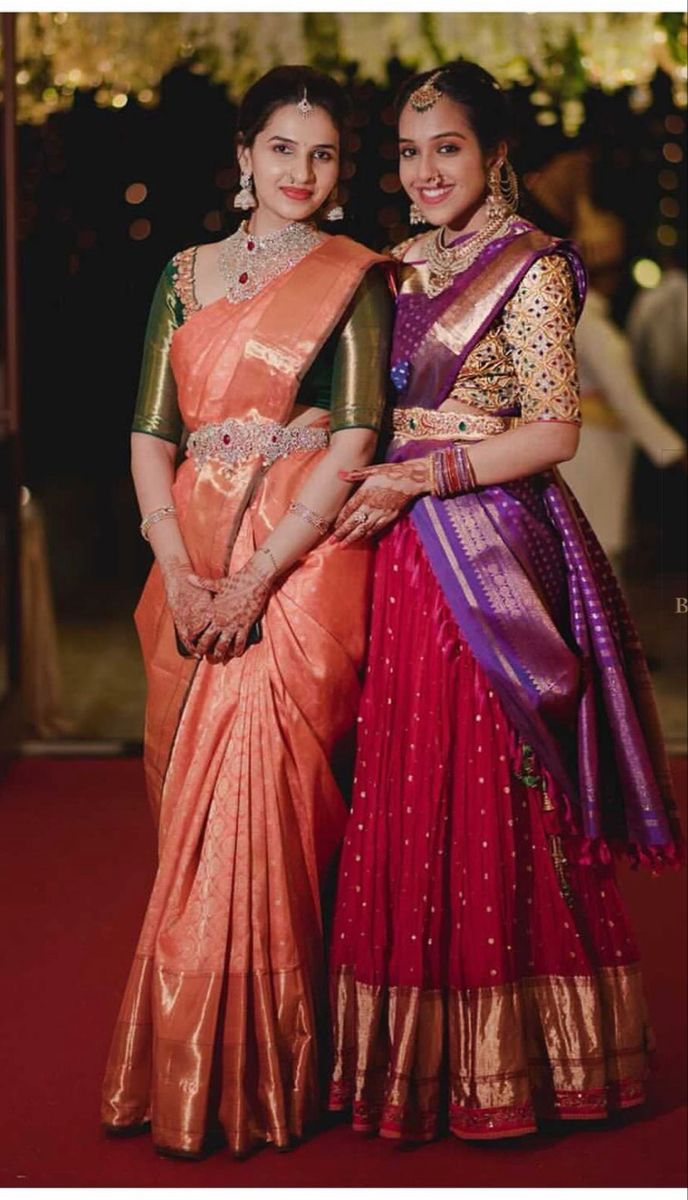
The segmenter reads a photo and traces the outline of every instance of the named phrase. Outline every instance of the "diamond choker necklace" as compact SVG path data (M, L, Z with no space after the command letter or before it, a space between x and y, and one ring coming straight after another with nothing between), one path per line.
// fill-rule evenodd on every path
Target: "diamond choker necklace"
M253 297L272 281L295 265L321 243L321 238L313 225L301 222L294 222L261 238L248 232L248 223L245 219L236 232L227 238L218 256L218 268L226 284L226 297L233 303Z

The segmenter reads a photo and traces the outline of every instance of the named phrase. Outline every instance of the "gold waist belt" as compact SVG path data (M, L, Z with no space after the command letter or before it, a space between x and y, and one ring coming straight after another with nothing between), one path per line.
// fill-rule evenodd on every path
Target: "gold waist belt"
M307 426L283 426L271 420L228 418L221 423L204 425L189 436L187 448L198 470L208 459L219 459L229 466L257 456L262 456L264 466L268 467L278 459L299 451L308 451L328 447L329 433L323 429L312 429Z
M428 410L420 408L394 409L393 416L393 430L395 435L400 435L410 439L452 438L458 440L479 440L485 437L504 432L509 428L510 419L505 417L488 416L447 411Z

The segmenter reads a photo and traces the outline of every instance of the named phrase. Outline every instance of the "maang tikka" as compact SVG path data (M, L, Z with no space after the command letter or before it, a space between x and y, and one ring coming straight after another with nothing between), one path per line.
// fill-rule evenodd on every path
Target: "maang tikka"
M412 108L418 112L424 112L430 109L442 98L442 94L435 86L435 82L442 74L442 70L437 70L421 85L412 92L409 101Z
M296 105L298 111L301 117L307 118L313 113L313 106L309 101L307 97L307 90L305 86L304 87L303 95L301 99Z

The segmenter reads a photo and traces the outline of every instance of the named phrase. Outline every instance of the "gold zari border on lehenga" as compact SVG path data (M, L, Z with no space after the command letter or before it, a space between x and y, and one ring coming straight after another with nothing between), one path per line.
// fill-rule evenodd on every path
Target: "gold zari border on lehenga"
M647 1019L638 964L600 969L594 976L540 976L494 987L421 991L417 988L373 986L356 981L352 968L342 968L332 982L332 1003L335 1014L336 1044L330 1108L353 1107L353 1126L360 1131L378 1130L383 1136L425 1140L439 1132L448 1058L449 1130L461 1138L494 1138L535 1132L537 1117L600 1119L611 1110L634 1106L644 1101L644 1080L653 1040Z

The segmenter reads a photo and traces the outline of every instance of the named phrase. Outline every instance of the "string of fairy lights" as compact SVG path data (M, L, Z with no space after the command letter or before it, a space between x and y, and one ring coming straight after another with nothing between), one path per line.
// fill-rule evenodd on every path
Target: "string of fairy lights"
M641 287L654 287L662 276L661 259L679 245L688 76L686 19L682 14L626 13L357 14L353 13L267 14L227 13L26 13L17 15L17 59L18 117L23 124L42 125L55 113L68 111L79 93L88 93L98 108L122 111L129 108L154 109L160 102L162 80L178 65L225 88L230 103L262 72L280 61L308 61L352 82L370 81L377 89L389 87L388 60L408 69L428 68L463 52L480 61L506 85L526 91L534 124L572 139L586 119L586 95L591 88L610 93L623 91L631 112L641 117L653 104L653 80L659 70L669 79L674 110L664 116L657 171L658 201L653 237L656 248L632 264L633 277ZM382 130L376 148L380 202L375 215L389 242L399 241L408 233L408 214L397 173L393 110L383 107L378 115ZM138 178L125 187L129 239L144 243L153 233L149 185ZM236 167L228 164L216 168L214 179L219 201L202 218L202 228L211 236L225 230L237 180ZM369 112L357 112L348 140L341 199L346 204ZM79 271L79 256L93 244L93 231L81 230L69 271Z
M461 55L478 60L505 85L532 84L531 98L539 125L548 126L560 121L565 134L575 135L584 117L582 97L588 86L610 91L631 88L630 103L639 113L651 104L651 82L658 69L671 77L675 107L683 109L688 101L688 36L685 16L680 13L306 13L58 13L33 13L17 14L18 114L21 122L39 123L53 112L70 106L77 90L92 90L97 105L123 110L132 99L145 106L158 104L162 77L180 63L224 86L233 101L264 71L281 62L306 62L349 78L352 65L358 77L384 85L387 61L394 57L412 69L425 69Z

